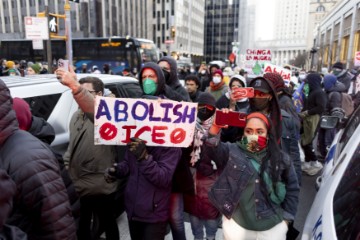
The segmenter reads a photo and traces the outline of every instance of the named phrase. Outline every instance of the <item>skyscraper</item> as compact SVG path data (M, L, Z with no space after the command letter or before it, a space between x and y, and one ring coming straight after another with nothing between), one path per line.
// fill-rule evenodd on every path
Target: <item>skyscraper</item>
M246 9L246 0L205 0L205 17L204 56L207 63L213 60L226 60L231 53L233 46L244 44L241 37L240 31L241 22Z

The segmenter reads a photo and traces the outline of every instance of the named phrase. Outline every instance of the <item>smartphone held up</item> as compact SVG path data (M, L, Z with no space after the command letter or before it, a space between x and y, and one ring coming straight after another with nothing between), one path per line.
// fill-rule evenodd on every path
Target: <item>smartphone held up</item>
M243 88L236 88L231 90L231 94L233 99L238 100L245 98L253 98L254 96L254 88L250 87L245 87Z
M215 123L218 125L225 125L237 127L245 127L247 114L242 112L238 112L232 111L226 113L221 110L216 110Z

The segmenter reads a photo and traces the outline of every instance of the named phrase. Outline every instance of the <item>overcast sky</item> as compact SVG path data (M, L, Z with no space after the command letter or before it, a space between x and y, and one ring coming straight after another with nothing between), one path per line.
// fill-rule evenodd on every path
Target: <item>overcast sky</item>
M256 27L255 40L269 40L273 38L274 25L275 5L276 0L255 0L257 1L250 0L249 3L252 4L256 4Z

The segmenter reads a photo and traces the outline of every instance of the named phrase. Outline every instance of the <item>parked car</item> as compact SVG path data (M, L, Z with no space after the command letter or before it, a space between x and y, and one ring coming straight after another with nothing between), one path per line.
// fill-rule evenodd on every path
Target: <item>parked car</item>
M12 97L17 97L22 98L29 103L33 115L44 119L53 126L56 135L54 140L51 145L54 149L60 153L65 153L69 142L69 123L74 112L78 109L78 105L74 99L70 89L62 85L52 73L48 75L35 75L24 77L13 76L9 77L0 77L3 80L10 90ZM141 98L142 92L137 79L130 77L126 77L117 75L95 74L77 74L78 79L88 76L97 77L103 81L106 89L105 91L111 91L117 98ZM117 203L113 213L118 217L124 210L124 205L123 201L125 185L125 180L123 185L119 186L119 190L116 199ZM99 225L98 217L94 214L93 219L91 233L94 239L98 239L103 231L104 227ZM125 146L119 146L117 149L119 158L118 161L121 161L125 151Z
M306 219L301 240L307 240L312 239L316 240L323 239L329 240L338 239L360 239L360 123L360 107L358 107L337 134L326 157L324 169L317 182L318 190L311 208ZM331 117L324 117L321 121L322 127L333 127L336 123L338 119Z
M17 76L5 77L1 77L10 90L12 96L22 98L29 103L33 115L44 118L46 120L53 126L56 136L52 144L53 148L63 153L66 149L69 139L69 123L73 114L78 108L78 106L72 95L71 90L67 87L62 85L53 74L47 74L45 75L31 75L24 77ZM142 90L141 90L137 79L117 75L99 74L77 74L78 79L88 76L98 77L104 82L105 88L111 91L116 97L127 98L136 98L142 96Z

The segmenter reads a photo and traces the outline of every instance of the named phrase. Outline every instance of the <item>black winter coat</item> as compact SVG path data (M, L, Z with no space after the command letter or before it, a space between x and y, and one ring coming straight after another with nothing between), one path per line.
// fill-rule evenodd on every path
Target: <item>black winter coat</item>
M14 203L13 210L6 223L16 226L27 233L29 239L44 240L50 239L55 240L76 239L76 229L74 220L71 212L70 205L65 187L60 175L60 170L57 161L52 153L43 142L40 141L29 133L18 129L18 124L14 110L12 108L12 100L9 90L0 79L0 154L1 164L17 186L17 192L14 198Z

